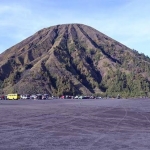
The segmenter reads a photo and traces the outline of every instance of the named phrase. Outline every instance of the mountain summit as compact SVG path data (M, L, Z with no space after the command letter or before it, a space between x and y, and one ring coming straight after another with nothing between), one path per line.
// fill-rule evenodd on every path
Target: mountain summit
M21 94L42 93L48 93L52 95L71 94L69 95L84 94L89 95L93 94L102 95L109 95L114 96L118 94L118 93L125 97L132 96L148 95L150 86L149 78L150 74L150 58L131 49L91 27L81 24L66 24L62 25L58 25L43 29L0 54L0 82L1 92L7 93L18 92Z

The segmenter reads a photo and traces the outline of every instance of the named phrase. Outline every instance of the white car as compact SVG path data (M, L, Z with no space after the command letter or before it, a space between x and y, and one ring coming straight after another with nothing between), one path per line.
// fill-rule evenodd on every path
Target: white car
M32 95L31 94L30 99L36 99L38 97L36 95Z
M78 99L80 97L76 96L75 95L74 99Z
M30 99L30 96L28 95L23 95L22 94L21 99Z

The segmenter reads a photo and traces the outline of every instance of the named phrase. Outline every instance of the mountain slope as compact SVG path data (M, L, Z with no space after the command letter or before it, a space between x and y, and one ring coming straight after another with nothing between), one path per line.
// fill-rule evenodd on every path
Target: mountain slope
M1 91L8 93L12 92L27 93L49 93L52 95L71 94L75 95L76 94L98 94L117 95L119 92L123 96L139 96L133 92L139 90L141 95L147 95L149 92L150 59L149 58L134 51L96 30L88 26L80 24L64 24L42 29L33 35L12 47L8 49L0 55L0 71ZM134 85L130 85L132 81ZM139 82L137 86L137 81Z

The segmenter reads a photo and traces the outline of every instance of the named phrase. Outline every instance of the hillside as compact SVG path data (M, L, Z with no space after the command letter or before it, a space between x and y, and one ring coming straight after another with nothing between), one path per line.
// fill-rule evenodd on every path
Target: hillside
M1 93L19 92L21 94L44 93L48 93L52 95L58 95L67 94L74 95L78 94L91 95L95 94L98 95L102 95L115 96L119 94L124 97L145 96L149 96L150 90L150 58L131 49L96 30L88 26L80 24L67 24L63 25L58 25L43 29L0 54L0 83Z

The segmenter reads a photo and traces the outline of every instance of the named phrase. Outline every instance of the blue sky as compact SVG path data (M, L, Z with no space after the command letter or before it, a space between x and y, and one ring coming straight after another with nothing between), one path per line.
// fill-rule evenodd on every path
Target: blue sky
M4 51L14 45L43 28L48 27L59 24L70 23L79 23L91 26L96 29L103 33L127 46L132 49L134 49L150 57L150 15L150 0L6 0L0 2L0 53Z

